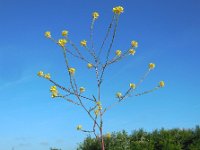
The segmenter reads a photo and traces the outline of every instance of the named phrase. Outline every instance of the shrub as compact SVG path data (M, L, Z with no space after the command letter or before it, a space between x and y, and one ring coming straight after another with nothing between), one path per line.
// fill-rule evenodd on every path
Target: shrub
M105 135L104 137L105 145L105 149L108 150L200 150L200 129L197 125L195 129L175 129L167 130L163 129L159 130L155 130L152 132L145 132L145 131L141 129L137 131L132 132L132 134L128 135L126 131L112 133L110 137L108 139ZM84 141L84 142L80 144L78 149L76 150L101 150L100 143L99 145L98 139L87 137Z

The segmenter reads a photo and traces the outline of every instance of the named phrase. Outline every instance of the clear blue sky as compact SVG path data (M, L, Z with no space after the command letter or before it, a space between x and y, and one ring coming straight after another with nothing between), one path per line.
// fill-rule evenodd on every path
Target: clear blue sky
M156 62L156 67L137 91L142 91L154 87L161 79L167 83L165 88L141 97L133 97L122 103L114 108L105 115L104 122L105 132L120 131L125 128L129 133L136 129L143 128L148 131L163 127L168 129L176 127L183 128L191 128L200 123L200 86L200 72L199 68L200 64L199 58L200 54L199 46L200 40L200 0L165 0L161 1L155 0L100 0L92 0L88 1L76 0L41 1L37 0L33 1L21 0L16 1L6 0L0 0L0 91L1 95L0 100L0 149L5 150L9 150L13 147L17 150L46 150L53 146L60 148L73 150L87 135L74 130L77 124L82 124L85 128L90 127L90 122L85 113L72 105L60 99L51 99L49 89L51 85L48 81L38 78L35 74L40 70L51 73L53 79L67 86L67 76L62 55L59 47L44 37L44 32L49 29L52 33L52 37L60 38L60 32L64 29L69 30L70 36L73 41L78 44L80 40L89 38L89 29L92 11L98 11L100 16L96 23L95 30L95 46L99 48L99 41L101 41L112 16L112 7L120 5L124 7L124 13L120 16L120 20L117 32L117 36L113 47L112 52L116 49L126 50L133 39L139 41L139 46L134 57L129 57L118 63L113 65L106 73L103 94L103 104L106 105L116 100L114 96L116 91L120 90L123 92L131 81L137 82L145 71L149 62ZM94 85L95 81L94 76L94 72L90 71L80 62L76 59L69 57L71 64L77 68L76 76L80 85L84 85L87 89L86 95L95 92Z

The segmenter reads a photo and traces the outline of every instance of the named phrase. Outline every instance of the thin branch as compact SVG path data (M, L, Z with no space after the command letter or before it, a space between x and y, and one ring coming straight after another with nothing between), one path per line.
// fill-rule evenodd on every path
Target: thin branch
M130 96L129 94L136 89L129 88L124 95L120 98L119 99L117 102L115 102L107 107L107 108L104 109L103 114L108 110L110 109L121 102L123 100ZM136 88L141 84L148 75L150 71L150 68L142 77L138 83L136 84ZM134 96L139 96L143 94L146 94L157 89L159 87L157 87L153 89L142 93L141 94L137 94Z
M93 133L95 131L91 130L93 131L85 130L81 130L82 132Z
M113 23L115 16L114 14L111 21L111 22L107 30L106 35L103 41L98 54L97 58L99 58L101 54L102 50L106 40L107 40L108 37L113 24Z
M95 102L97 102L97 101L94 95L92 95L94 99Z
M129 88L124 95L120 98L119 99L119 100L113 103L106 108L104 109L103 114L108 110L109 110L113 107L118 104L123 100L128 97L125 97L131 92L135 90L131 88Z
M78 54L79 55L77 55L73 53L65 47L62 47L62 49L66 51L68 53L76 58L77 58L86 62L89 63L89 62L80 52L76 46L70 39L66 37L66 39L69 43L76 51ZM60 46L57 41L52 38L50 38L52 41Z
M128 55L129 50L128 50L125 52L120 56L116 56L111 60L107 62L107 65L113 64L113 63L117 62Z
M71 89L68 89L60 85L51 79L49 79L50 82L54 84L54 85L67 92L72 94L70 90Z
M83 47L88 51L93 58L94 58L95 62L97 62L97 59L94 51L91 51L87 46Z
M78 95L79 94L74 94L76 95L78 100L79 100L80 104L83 108L88 114L90 118L94 121L99 128L101 127L99 125L89 111L85 106L82 101ZM78 89L77 86L75 79L74 77L73 79L76 90Z
M78 58L82 59L81 57L75 54L74 54L69 50L65 47L66 51L67 52L73 56L77 58ZM83 60L84 60L85 59L83 59Z
M62 47L62 49L63 49L67 52L73 56L77 58L81 58L79 56L73 53L65 47ZM52 38L50 38L53 42L60 46L56 40ZM68 40L67 38L66 40Z
M150 93L150 92L154 92L156 90L160 88L160 86L158 86L150 90L146 91L145 91L141 93L136 94L135 96L139 96Z
M116 33L116 31L118 23L119 16L117 15L115 15L116 19L116 21L113 34L111 42L109 48L107 52L105 65L102 66L102 70L99 81L101 82L98 84L101 84L103 79L104 72L108 64L108 61L110 53L114 40Z
M96 134L96 128L95 130L96 125L97 115L95 117L94 125L93 123L93 128L94 134L97 139L98 136Z
M91 23L90 30L90 38L92 50L92 54L94 58L96 63L98 62L95 52L94 47L93 34L94 25L95 19L93 18Z
M63 97L67 97L73 94L68 93L70 94L63 95Z
M76 105L80 106L80 104L70 99L65 97L65 96L60 95L55 97L59 97L64 99L71 103L72 103Z
M83 104L81 99L78 93L78 88L74 77L72 82L72 77L69 71L68 72L70 79L70 83L75 95L79 101L80 105L81 107L82 105L82 107L87 113L92 120L96 123L99 128L100 128L100 127L89 111L87 109L84 104ZM68 71L69 69L69 65L67 60L66 53L65 49L63 49L64 51L63 52L67 68ZM74 81L74 85L73 83Z
M136 85L136 87L139 87L140 85L145 79L148 75L151 70L149 68L148 71L144 74L140 80Z
M68 38L67 39L69 43L76 51L79 55L79 57L77 57L84 61L88 63L90 62L82 55L80 51L74 43Z
M91 114L84 105L80 99L81 98L77 96L77 97L79 100L80 104L83 108L88 114L89 116L95 123L98 127L99 128L100 128L99 124L97 122L93 117Z
M70 94L75 95L75 93L71 91L69 90L71 89L68 89L60 85L51 79L49 79L49 81L59 88L69 93ZM78 94L78 96L80 96L82 98L95 102L95 100L91 98L89 98L85 96Z
M117 28L119 17L119 15L115 15L116 19L116 21L113 34L111 42L109 48L107 52L106 59L106 64L109 58L110 52L115 38Z
M121 99L120 97L120 101L121 101L126 98L128 97L126 97L129 93L134 91L134 89L130 88L126 91L126 92L122 97Z
M95 106L89 109L89 112L94 111L92 110L96 109L97 105L95 105Z
M104 110L102 113L104 114L107 110L109 110L122 101L119 100L117 101L116 101L110 105L106 108Z

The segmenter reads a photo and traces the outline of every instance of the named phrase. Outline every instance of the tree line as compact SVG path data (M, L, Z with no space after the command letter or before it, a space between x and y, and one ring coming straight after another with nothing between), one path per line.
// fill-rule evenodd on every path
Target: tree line
M142 129L134 131L130 134L129 134L124 130L120 132L114 132L111 134L104 135L105 145L105 149L108 150L200 150L200 127L196 126L195 128L191 129L181 129L177 128L173 129L169 129L167 130L163 128L159 130L157 129L151 132L147 132ZM83 142L79 144L77 150L101 150L101 146L97 138L93 138L89 135Z

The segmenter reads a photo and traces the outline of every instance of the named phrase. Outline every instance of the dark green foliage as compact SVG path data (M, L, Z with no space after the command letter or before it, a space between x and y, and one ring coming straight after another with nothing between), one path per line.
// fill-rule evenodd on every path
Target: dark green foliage
M114 133L111 135L111 138L105 138L105 147L110 150L120 150L129 149L129 145L128 141L129 143L129 138L128 134L124 131L120 132Z
M101 145L99 143L101 142L99 140L92 138L90 136L88 137L84 140L83 144L81 144L77 150L101 150Z
M104 137L105 141L105 149L108 150L200 150L200 127L198 126L197 125L195 129L175 129L167 130L163 129L159 130L155 130L152 132L145 132L145 131L141 129L137 131L132 132L132 134L128 135L126 131L112 133L110 138ZM100 141L94 138L88 137L84 140L84 142L80 144L78 149L76 150L101 150Z

